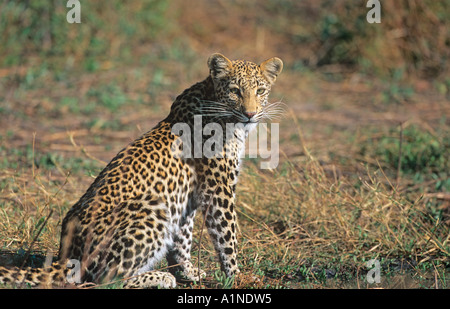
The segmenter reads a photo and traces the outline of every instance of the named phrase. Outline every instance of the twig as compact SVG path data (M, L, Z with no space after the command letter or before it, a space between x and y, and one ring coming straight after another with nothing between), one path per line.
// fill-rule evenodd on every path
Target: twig
M33 132L32 147L32 176L34 180L35 178L35 167L36 169L35 162L35 146L36 132Z
M53 209L51 209L47 217L39 229L37 233L33 239L27 251L24 259L22 263L22 264L18 270L18 273L22 270L26 263L31 253L31 250L34 244L41 233L43 228L44 228L47 223L53 212ZM24 276L21 283L22 284L24 283L26 276Z
M389 185L394 191L395 194L397 191L397 189L393 186L391 182L385 173L378 160L379 159L376 159L376 163L377 163L380 170L382 174L387 181Z
M402 153L403 135L403 122L401 122L400 125L399 147L398 160L397 170L396 181L396 185L395 192L398 192L400 183L401 173L401 169Z
M53 213L53 209L50 209L48 216L40 227L37 233L33 239L27 251L23 263L22 261L22 265L18 268L17 273L19 274L20 272L24 267L31 253L32 248L37 239L46 225L49 219L52 215ZM45 206L48 206L50 204L51 200L55 198L66 184L67 184L68 179L66 178L64 183L59 187L57 191L54 195L50 197L50 199L46 204ZM25 280L25 275L22 280L21 284L23 284Z
M73 133L69 132L68 135L69 135L69 139L71 143L74 147L80 151L90 159L94 160L101 163L101 164L105 165L109 162L106 162L98 158L97 158L89 153L84 146L80 145L77 145L74 139L74 137Z

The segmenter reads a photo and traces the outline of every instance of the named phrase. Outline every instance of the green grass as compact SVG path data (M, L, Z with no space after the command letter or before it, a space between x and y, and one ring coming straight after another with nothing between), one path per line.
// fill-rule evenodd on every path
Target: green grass
M132 44L148 42L156 37L163 29L167 28L166 11L169 2L162 0L148 0L125 5L120 1L111 1L108 6L97 3L86 2L81 4L81 13L82 19L80 24L69 24L66 20L67 9L64 3L56 2L49 6L35 0L25 3L19 3L15 1L8 1L2 6L0 28L0 33L4 34L0 55L4 56L2 65L15 65L27 63L30 59L26 55L33 54L38 54L48 66L60 68L66 66L72 66L80 63L84 69L91 72L98 71L107 60L111 61L111 56L126 60L132 59L133 54L130 48ZM109 48L115 46L114 51ZM49 62L45 60L53 59Z
M394 169L400 164L400 168L403 173L413 174L423 172L444 171L449 170L450 166L449 158L450 154L450 138L446 131L439 135L428 132L417 126L412 125L400 130L403 132L387 132L387 136L391 136L397 133L401 140L398 138L382 137L378 143L376 153L380 158ZM446 189L450 190L450 187Z

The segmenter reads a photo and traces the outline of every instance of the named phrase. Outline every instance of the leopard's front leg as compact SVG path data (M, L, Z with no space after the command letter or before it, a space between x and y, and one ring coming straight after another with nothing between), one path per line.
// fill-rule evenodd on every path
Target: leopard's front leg
M205 216L205 224L211 237L220 260L222 269L229 278L239 272L237 261L238 246L237 241L237 220L235 206L234 190L228 186L217 186L214 194L206 196L203 206L203 213Z
M205 272L192 264L191 259L191 254L192 234L194 222L195 212L189 203L188 209L189 207L188 213L185 218L182 219L180 229L173 237L173 246L168 253L167 258L170 268L171 273L175 275L181 274L184 277L189 280L198 281L206 276Z

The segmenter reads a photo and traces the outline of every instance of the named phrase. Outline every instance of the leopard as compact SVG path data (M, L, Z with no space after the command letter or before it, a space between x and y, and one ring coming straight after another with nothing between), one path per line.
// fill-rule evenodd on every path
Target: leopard
M179 277L197 282L207 274L192 264L191 257L195 213L200 210L220 263L221 270L230 278L239 274L238 258L238 228L236 202L236 190L247 136L261 120L268 118L277 110L277 104L269 102L268 97L272 87L283 68L283 61L276 56L258 64L243 60L231 60L219 53L214 53L208 59L209 75L202 81L196 83L176 97L166 118L120 151L99 174L81 198L69 209L62 222L58 255L54 262L39 268L0 267L0 283L5 284L25 283L32 287L46 286L50 287L65 286L68 282L78 284L99 284L119 278L123 281L123 288L176 288ZM195 155L194 151L198 145L189 145L195 134L194 122L195 116L201 116L202 125L213 123L223 130L231 130L214 155ZM180 143L181 132L177 132L174 127L181 123L193 133ZM169 271L155 268L165 257ZM205 134L200 140L200 147L208 141L209 135ZM72 275L77 264L77 277Z

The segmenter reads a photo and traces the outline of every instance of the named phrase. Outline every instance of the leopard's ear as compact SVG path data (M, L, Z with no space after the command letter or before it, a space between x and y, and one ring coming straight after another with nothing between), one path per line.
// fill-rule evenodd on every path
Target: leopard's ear
M260 64L260 67L263 73L263 74L269 82L274 83L276 79L276 78L281 72L283 68L283 64L282 60L276 57L274 57L267 60Z
M214 53L209 57L208 62L208 66L210 70L210 74L212 78L219 79L225 77L231 70L232 66L232 62L227 58L221 54L219 53Z

